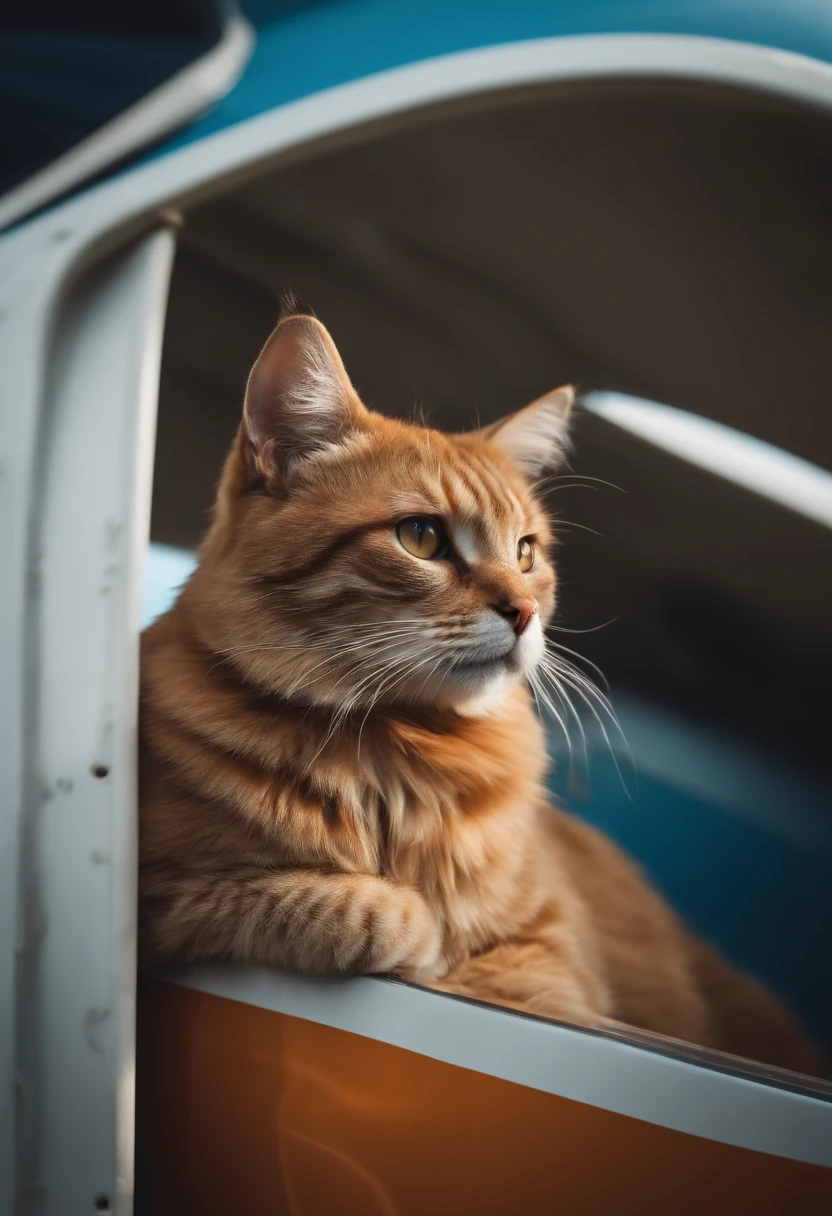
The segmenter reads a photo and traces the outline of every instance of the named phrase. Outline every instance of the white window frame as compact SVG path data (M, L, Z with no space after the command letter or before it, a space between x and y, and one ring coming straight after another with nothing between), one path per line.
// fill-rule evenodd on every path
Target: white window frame
M0 1210L49 1214L103 1210L126 1215L132 1211L134 1120L138 647L142 568L149 537L151 481L165 306L176 235L161 227L71 276L27 284L24 274L13 284L14 320L26 323L20 346L13 345L16 324L0 328L0 361L14 386L37 393L39 411L16 411L15 393L4 394L2 444L5 492L12 497L0 560L9 579L0 622L4 638L2 808L0 947L5 1128L15 1126L2 1145Z

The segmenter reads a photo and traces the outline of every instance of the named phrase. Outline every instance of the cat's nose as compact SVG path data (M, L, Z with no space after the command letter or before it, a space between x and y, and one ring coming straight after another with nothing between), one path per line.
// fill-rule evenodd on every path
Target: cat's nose
M534 598L519 596L512 596L494 605L495 609L510 623L516 636L520 637L538 611L538 603Z

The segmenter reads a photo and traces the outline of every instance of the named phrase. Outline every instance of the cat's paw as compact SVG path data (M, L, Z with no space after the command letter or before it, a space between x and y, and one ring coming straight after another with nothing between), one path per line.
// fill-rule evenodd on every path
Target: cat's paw
M412 965L403 965L396 970L395 975L399 978L418 985L430 985L441 978L447 970L447 965L439 950L436 955L428 958L424 963Z
M448 964L443 955L443 932L439 921L422 897L414 893L415 898L409 909L409 941L407 951L394 969L394 974L400 978L416 984L428 984L438 979L448 971Z
M397 977L415 984L427 985L441 978L448 970L448 964L443 955L442 946L442 936L437 923L434 932L427 936L421 948L415 951L394 970Z
M442 956L443 944L443 933L441 924L422 896L416 889L391 883L386 880L376 880L378 885L374 890L371 910L372 936L369 946L369 966L365 969L371 972L391 974L415 983L428 983L444 974L448 968Z

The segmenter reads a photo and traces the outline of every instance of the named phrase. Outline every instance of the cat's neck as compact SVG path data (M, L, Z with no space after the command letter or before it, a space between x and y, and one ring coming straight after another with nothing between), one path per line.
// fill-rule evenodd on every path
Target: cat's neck
M215 653L204 646L181 601L144 633L142 644L144 699L183 728L216 747L247 758L267 772L285 766L288 760L305 769L364 772L385 764L405 769L424 764L447 773L471 762L473 752L488 771L495 751L517 746L519 753L536 751L537 726L526 689L516 685L506 689L500 701L481 710L395 705L349 711L304 700L303 692L290 696L248 682L227 655Z
M319 861L352 870L381 871L426 890L435 886L437 899L457 889L462 880L475 886L487 858L506 841L522 836L543 798L542 779L546 763L542 732L524 687L510 688L501 711L469 717L447 711L386 709L334 724L331 712L298 705L247 687L221 657L202 648L184 613L173 610L143 635L141 725L145 782L161 779L176 788L175 798L192 807L195 825L215 824L217 814L227 813L246 823L263 848L293 840Z

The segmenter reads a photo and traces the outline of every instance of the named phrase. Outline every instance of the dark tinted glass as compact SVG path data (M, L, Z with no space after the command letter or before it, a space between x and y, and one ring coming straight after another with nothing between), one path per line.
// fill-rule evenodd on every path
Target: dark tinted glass
M221 7L212 0L124 0L117 4L95 0L5 0L0 7L0 193L4 193L44 167L209 50L222 35Z

